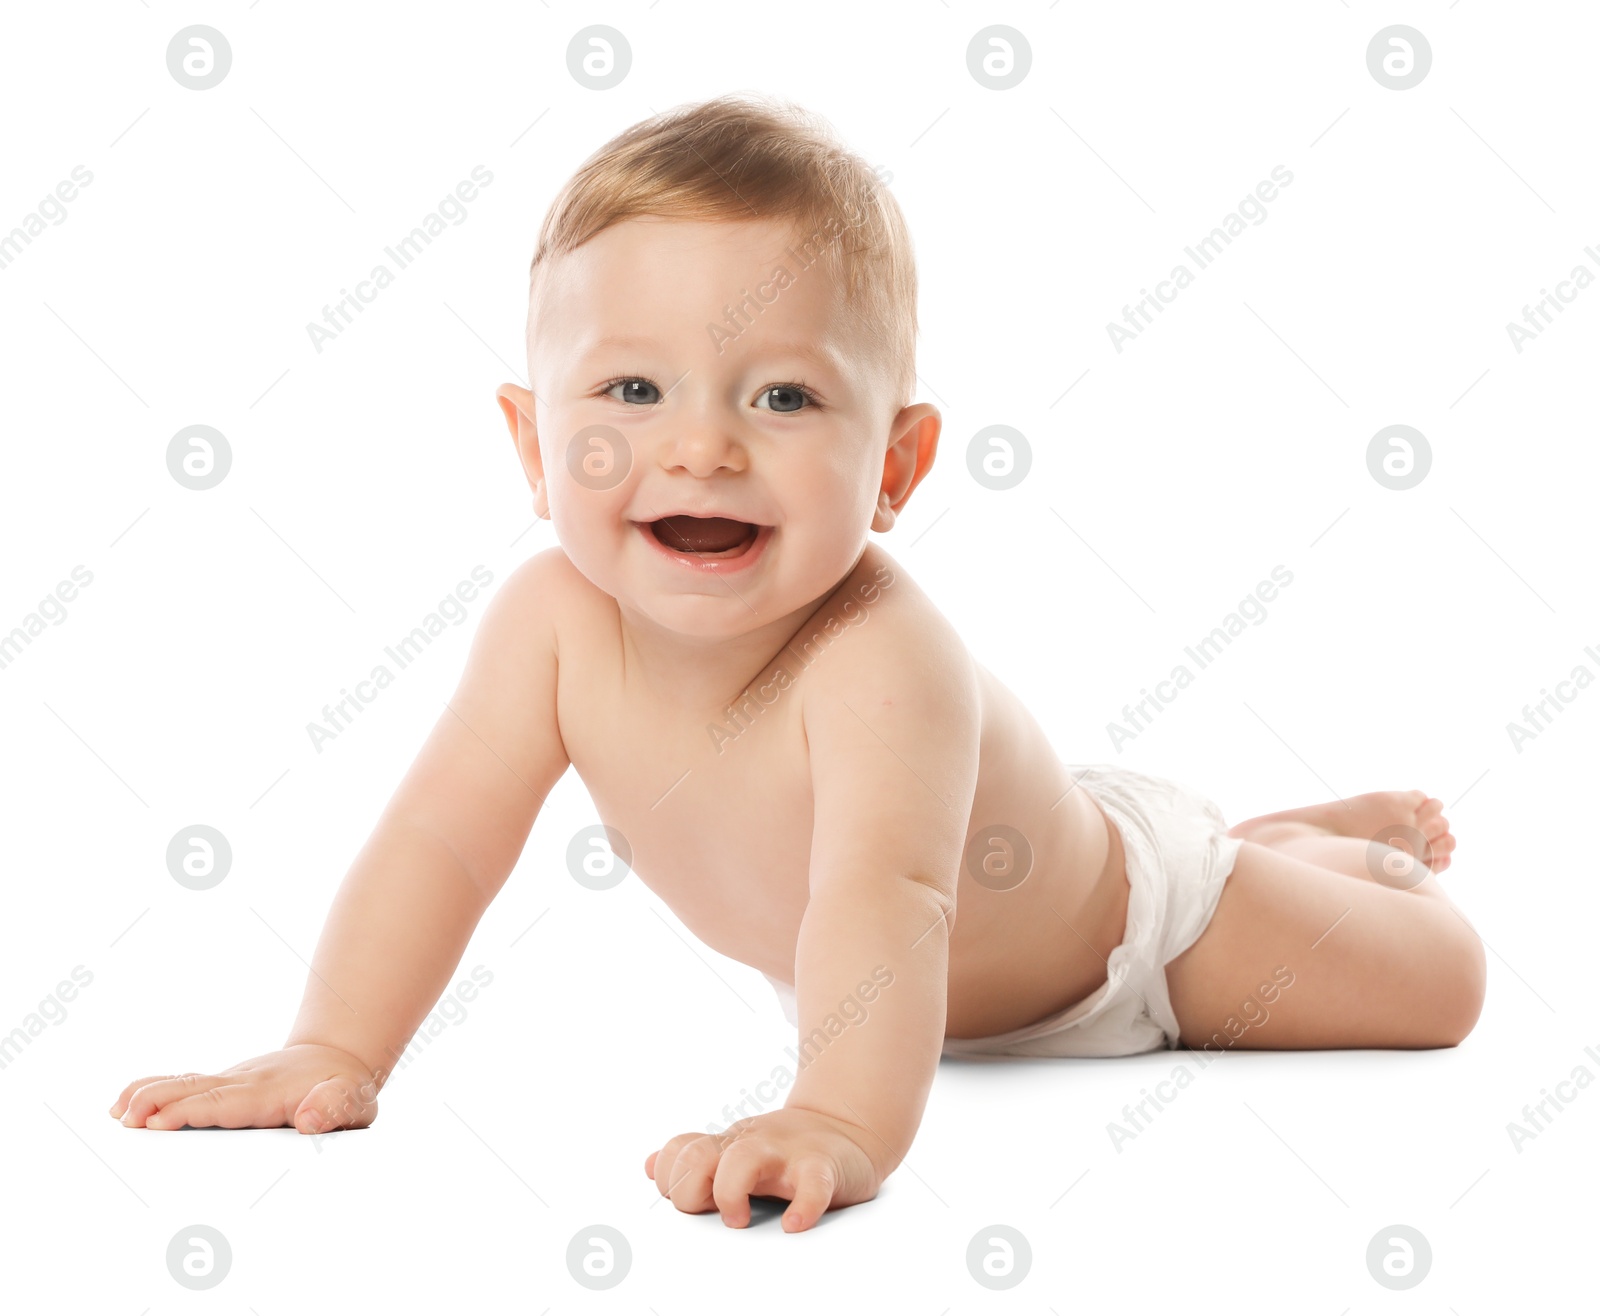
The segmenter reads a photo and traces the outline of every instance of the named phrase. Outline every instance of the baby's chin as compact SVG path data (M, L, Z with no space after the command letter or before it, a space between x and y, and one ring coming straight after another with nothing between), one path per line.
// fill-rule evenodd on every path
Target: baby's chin
M648 546L626 541L600 549L563 540L560 545L575 568L597 590L615 600L626 617L662 631L706 640L729 639L756 629L787 611L776 596L770 576L745 573L732 581L715 573L696 573L691 566L678 567L654 559Z
M811 587L799 582L763 579L741 582L731 588L728 582L712 578L671 589L647 584L635 578L608 590L631 625L646 631L654 630L688 643L703 643L708 647L733 642L781 622L793 627L814 610L831 588L830 582Z
M709 595L665 596L659 594L642 596L636 595L617 598L619 603L636 628L642 622L648 628L686 643L705 644L708 648L730 643L754 631L783 614L776 611L754 614L734 600L731 607Z

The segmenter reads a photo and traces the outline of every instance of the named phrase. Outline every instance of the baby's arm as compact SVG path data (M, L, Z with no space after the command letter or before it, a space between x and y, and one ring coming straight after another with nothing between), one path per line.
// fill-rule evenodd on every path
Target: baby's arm
M978 773L980 710L975 671L954 635L932 622L913 636L850 630L812 671L803 711L814 798L809 900L797 944L796 982L801 1069L783 1109L737 1123L721 1136L679 1135L651 1158L646 1170L681 1210L719 1209L728 1225L748 1224L750 1193L790 1198L782 1225L790 1232L810 1228L828 1207L869 1200L911 1146L937 1068L945 1030L949 935L954 921L957 880Z
M801 1071L785 1105L820 1112L868 1130L863 1144L883 1177L899 1164L912 1143L936 1070L945 1034L949 935L955 919L957 882L978 771L979 698L970 667L960 650L935 657L920 653L913 662L868 665L849 682L822 682L804 709L815 800L809 899L797 946L796 991L802 1056L815 1057ZM848 1026L835 1038L827 1025L836 1017Z
M551 604L560 569L553 550L531 559L509 577L485 612L458 687L345 877L322 932L300 1010L284 1048L219 1073L140 1079L126 1088L110 1112L130 1126L173 1130L182 1126L265 1127L292 1125L307 1133L370 1123L376 1112L375 1095L452 974L480 917L511 873L545 797L569 764L556 722L556 649Z

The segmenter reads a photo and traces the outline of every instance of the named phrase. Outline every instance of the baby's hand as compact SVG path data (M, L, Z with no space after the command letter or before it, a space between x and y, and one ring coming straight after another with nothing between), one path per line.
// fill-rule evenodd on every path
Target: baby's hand
M217 1075L190 1074L144 1078L127 1085L109 1111L127 1127L170 1130L184 1127L263 1128L291 1126L306 1134L370 1125L377 1113L374 1075L355 1057L333 1047L299 1044L241 1063Z
M718 1209L726 1226L747 1227L751 1216L749 1201L751 1194L784 1197L792 1203L781 1220L786 1233L809 1229L831 1205L848 1206L875 1198L884 1176L863 1147L872 1135L841 1120L802 1108L784 1108L738 1121L720 1135L681 1133L646 1159L644 1170L679 1210L692 1214Z

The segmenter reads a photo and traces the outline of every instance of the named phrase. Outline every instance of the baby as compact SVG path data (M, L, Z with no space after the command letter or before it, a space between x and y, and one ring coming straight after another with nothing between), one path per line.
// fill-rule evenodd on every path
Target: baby
M1479 1018L1486 974L1481 943L1437 882L1455 846L1439 801L1419 791L1377 792L1228 825L1213 803L1168 781L1109 766L1067 766L1019 700L970 656L956 631L868 531L889 532L933 464L942 424L935 406L913 402L916 280L909 235L897 204L866 165L799 109L729 96L655 117L622 133L583 164L550 209L532 263L527 337L530 389L505 384L497 395L539 514L560 540L515 570L486 610L458 688L338 890L285 1048L216 1073L141 1078L110 1109L128 1127L293 1127L307 1134L370 1124L380 1089L454 971L476 924L516 864L545 797L571 764L592 796L612 847L704 943L765 973L799 1032L800 1066L783 1107L737 1120L723 1134L680 1133L647 1158L643 1170L678 1208L748 1225L751 1195L786 1198L785 1231L808 1230L828 1208L870 1200L911 1147L941 1055L1116 1056L1167 1048L1441 1047L1459 1044Z

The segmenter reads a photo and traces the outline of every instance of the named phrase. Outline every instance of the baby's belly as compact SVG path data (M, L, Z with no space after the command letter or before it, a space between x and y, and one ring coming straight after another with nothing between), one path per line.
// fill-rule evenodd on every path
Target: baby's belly
M1006 816L1035 843L1030 875L1010 890L980 883L966 870L959 877L955 926L950 939L946 1032L951 1037L985 1037L1025 1025L1081 1000L1106 980L1106 957L1124 939L1128 892L1119 839L1089 795L1077 788L1058 799L1072 778L1061 765L1023 756L981 782L974 817ZM808 904L809 811L785 810L775 798L717 810L709 802L685 812L692 821L714 812L722 819L709 847L704 827L613 809L608 816L632 842L635 871L702 943L781 982L794 983L796 946ZM688 796L692 787L711 788L691 779L673 793Z
M991 889L964 872L958 892L956 926L951 938L946 1035L959 1038L990 1036L1032 1023L1082 1000L1107 980L1107 956L1124 938L1129 894L1120 836L1088 796L1077 790L1054 811L1067 814L1031 834L1049 833L1055 839L1020 886L1007 890Z

